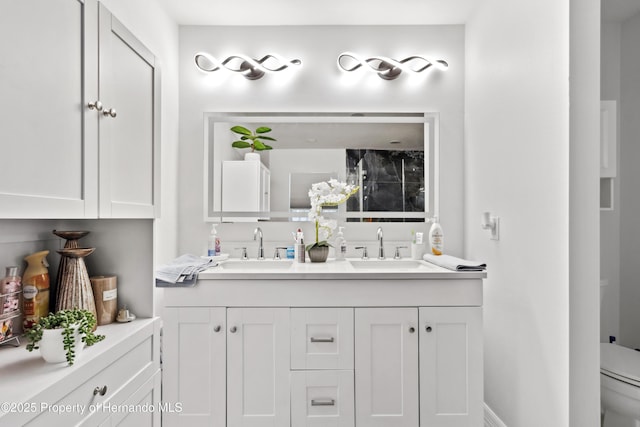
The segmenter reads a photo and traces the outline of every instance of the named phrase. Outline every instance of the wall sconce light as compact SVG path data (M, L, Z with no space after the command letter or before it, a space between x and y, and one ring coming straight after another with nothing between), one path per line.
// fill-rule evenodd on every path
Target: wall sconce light
M302 65L301 60L295 59L287 61L277 55L268 54L259 59L254 59L241 54L228 56L224 61L220 62L210 54L203 52L199 52L194 57L195 63L198 68L205 72L214 72L224 67L230 71L238 73L250 80L256 80L262 78L266 72L275 72L285 70L291 65Z
M448 68L448 63L443 60L430 60L420 56L411 56L399 61L389 58L380 56L362 59L355 54L348 52L344 52L338 56L337 64L340 69L347 72L352 72L366 64L383 79L388 80L394 80L400 75L402 71L411 71L415 73L420 73L432 67L444 70Z
M496 216L491 216L490 212L483 212L481 222L481 227L487 230L491 230L491 235L490 240L499 240L499 225L500 219Z

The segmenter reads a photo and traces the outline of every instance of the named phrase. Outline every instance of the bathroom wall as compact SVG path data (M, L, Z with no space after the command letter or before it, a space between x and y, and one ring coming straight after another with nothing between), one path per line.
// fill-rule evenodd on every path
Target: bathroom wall
M640 160L640 53L637 47L640 42L640 13L623 22L621 28L621 90L620 115L621 128L620 145L620 309L620 344L633 348L640 348L640 311L637 306L640 299L640 283L637 266L640 262L640 197L638 197L638 184L640 180L640 171L638 167Z
M243 111L408 112L438 112L440 116L441 222L445 231L446 251L456 255L463 255L463 189L464 69L464 26L281 26L249 27L217 26L184 26L180 28L180 108L179 253L202 253L205 249L209 226L204 222L203 191L203 112ZM359 52L366 55L384 55L400 59L413 54L422 54L445 59L451 64L448 71L421 76L402 75L395 81L386 81L373 74L361 79L343 75L336 66L337 56L344 51ZM220 58L240 52L257 58L268 53L277 53L289 59L302 59L302 68L268 76L252 82L232 73L221 71L207 75L195 68L193 55L202 50ZM241 243L249 247L249 256L255 256L255 242L250 242L255 224L222 224L218 229L224 251L239 255L233 250ZM272 255L270 248L291 243L291 233L299 224L264 222L260 224L264 232L267 254ZM348 225L344 232L350 248L357 243L367 242L374 248L378 223ZM415 224L383 223L389 254L395 242L406 244L411 237L411 230L421 231ZM307 223L302 227L307 236L311 236L311 225Z
M601 277L607 284L603 289L600 332L600 342L609 342L609 336L615 336L620 340L620 211L620 182L620 174L614 180L613 209L600 211L600 255ZM601 44L601 100L617 100L618 116L620 118L621 62L621 22L606 21L602 23ZM620 150L618 150L617 169L620 172ZM617 131L618 147L621 133Z
M485 402L507 426L528 427L551 426L599 426L599 404L597 330L597 239L584 230L597 230L597 137L598 133L597 88L597 49L599 21L599 1L546 0L535 2L504 0L485 0L466 25L467 62L465 108L465 252L468 257L487 261L489 274L484 287ZM500 217L500 241L489 240L489 233L479 227L480 215L484 210ZM579 96L593 97L585 103Z

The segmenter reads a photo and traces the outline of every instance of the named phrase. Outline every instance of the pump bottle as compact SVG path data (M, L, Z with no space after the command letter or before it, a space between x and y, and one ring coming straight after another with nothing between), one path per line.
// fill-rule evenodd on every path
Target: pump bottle
M443 246L444 240L443 231L441 226L438 221L438 217L434 217L434 220L429 232L429 241L431 252L435 255L443 255Z

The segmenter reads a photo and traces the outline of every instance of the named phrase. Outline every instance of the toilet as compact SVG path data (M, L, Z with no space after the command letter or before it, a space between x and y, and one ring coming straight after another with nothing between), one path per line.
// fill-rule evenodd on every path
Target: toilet
M603 427L640 427L640 352L620 345L605 343L600 343L601 359L600 379L601 383L601 408L603 416Z

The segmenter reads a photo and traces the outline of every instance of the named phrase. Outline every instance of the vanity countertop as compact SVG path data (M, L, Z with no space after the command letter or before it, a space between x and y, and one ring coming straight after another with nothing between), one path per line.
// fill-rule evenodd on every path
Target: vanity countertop
M356 258L342 260L330 259L322 263L297 263L290 260L249 260L231 259L223 261L199 274L199 280L298 280L302 279L315 280L331 279L362 280L387 280L420 279L424 280L435 279L484 279L487 275L485 271L452 271L421 260L403 259L399 260L389 259L381 260L375 259L363 260Z

